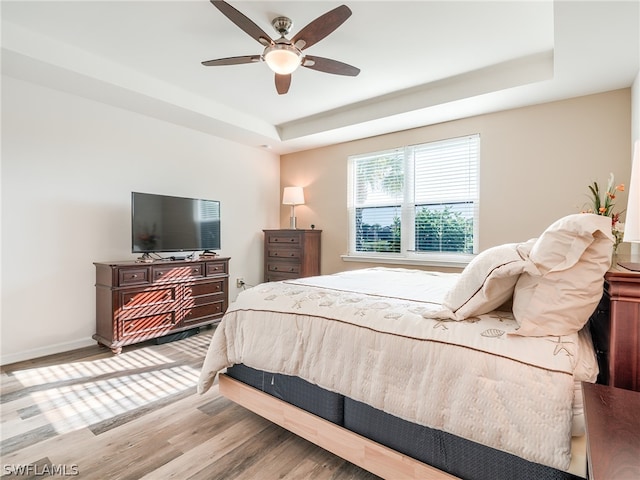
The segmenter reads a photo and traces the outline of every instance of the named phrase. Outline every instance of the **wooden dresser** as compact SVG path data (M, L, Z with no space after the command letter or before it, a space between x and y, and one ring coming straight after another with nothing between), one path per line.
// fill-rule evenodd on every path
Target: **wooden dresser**
M631 390L640 391L640 273L631 271L615 265L605 276L605 290L604 295L596 311L590 320L592 333L598 357L600 369L598 383Z
M111 263L95 263L96 271L96 334L92 337L118 354L124 346L218 322L226 311L228 303L229 258L215 257L211 259L188 261L158 261L151 263L123 262Z
M321 230L309 230L286 229L282 230L263 230L264 234L264 278L265 282L320 275Z

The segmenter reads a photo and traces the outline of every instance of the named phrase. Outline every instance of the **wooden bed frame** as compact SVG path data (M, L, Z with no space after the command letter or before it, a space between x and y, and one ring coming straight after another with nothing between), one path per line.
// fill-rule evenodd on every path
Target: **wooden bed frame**
M385 478L400 478L430 480L453 480L458 478L357 434L347 429L290 404L221 373L219 377L219 391L223 396L274 423L328 451L378 476Z
M331 422L233 378L224 373L220 373L218 379L220 394L237 404L251 411L322 448L374 474L386 479L455 480L460 478L385 446L336 424ZM572 438L572 450L575 455L569 470L576 476L586 478L586 436Z

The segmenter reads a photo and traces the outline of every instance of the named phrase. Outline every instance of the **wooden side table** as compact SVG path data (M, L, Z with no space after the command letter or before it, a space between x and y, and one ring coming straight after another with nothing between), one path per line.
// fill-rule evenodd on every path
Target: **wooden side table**
M640 479L640 392L633 391L602 385L582 382L582 388L584 399L584 405L587 441L588 478L594 480L633 480Z
M599 361L600 371L598 383L631 390L640 391L640 273L631 271L619 266L614 266L605 274L605 285L603 298L590 321L591 330Z

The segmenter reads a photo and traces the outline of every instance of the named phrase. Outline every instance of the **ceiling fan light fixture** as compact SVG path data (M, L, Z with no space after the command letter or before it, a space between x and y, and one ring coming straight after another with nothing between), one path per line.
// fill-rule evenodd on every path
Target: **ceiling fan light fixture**
M266 48L263 55L264 60L272 71L278 74L285 75L290 74L296 70L301 64L302 56L301 52L294 46L286 44L276 44Z

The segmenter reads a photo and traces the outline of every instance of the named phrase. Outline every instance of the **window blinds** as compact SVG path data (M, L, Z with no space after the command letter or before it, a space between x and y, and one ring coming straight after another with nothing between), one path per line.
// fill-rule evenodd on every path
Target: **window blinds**
M351 218L351 239L352 251L396 253L409 252L455 252L472 253L477 214L478 190L479 135L461 137L350 157L350 189L349 210Z

